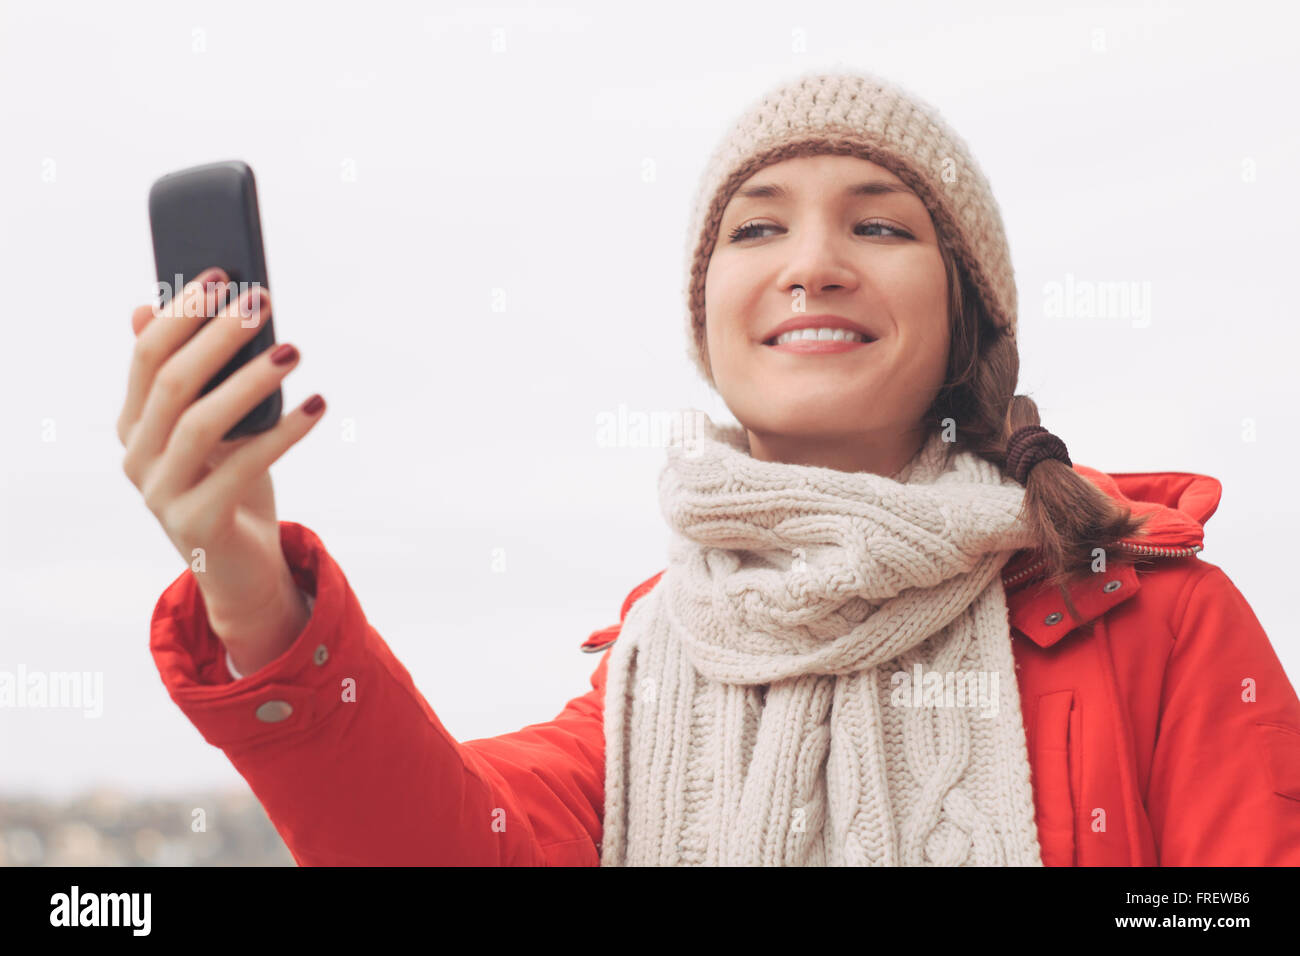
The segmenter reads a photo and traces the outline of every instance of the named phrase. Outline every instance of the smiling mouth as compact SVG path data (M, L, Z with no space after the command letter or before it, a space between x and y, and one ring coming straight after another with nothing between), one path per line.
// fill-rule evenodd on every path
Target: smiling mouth
M778 344L763 343L773 351L798 355L830 355L858 351L872 344L876 340L828 339L796 339Z
M783 340L779 347L785 347L795 345L861 345L870 344L877 340L858 336L853 337L821 339L806 337ZM769 347L778 347L776 338L765 340L762 344Z
M801 329L771 337L763 342L764 346L775 347L778 343L782 346L804 343L825 343L868 344L876 340L870 335L853 330L836 329Z
M783 335L770 338L762 343L766 347L785 352L804 353L834 353L857 350L876 341L871 337L855 333L838 333L834 336L830 337L795 335Z

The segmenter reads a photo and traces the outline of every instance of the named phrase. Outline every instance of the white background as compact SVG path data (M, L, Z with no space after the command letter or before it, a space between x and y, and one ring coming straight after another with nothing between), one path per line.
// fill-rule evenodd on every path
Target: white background
M322 423L272 468L281 517L313 528L341 566L368 616L458 740L494 735L550 718L588 685L598 657L577 650L591 631L615 623L626 592L664 566L666 537L655 488L664 449L598 446L597 414L699 407L725 419L727 409L687 365L683 265L688 210L707 155L736 114L777 82L809 68L843 66L879 72L934 104L970 145L1004 211L1021 296L1022 385L1077 462L1108 471L1182 470L1215 476L1225 487L1202 557L1224 568L1252 604L1294 683L1300 681L1300 641L1294 629L1296 275L1300 153L1293 15L1283 4L765 3L458 7L451 4L0 3L0 257L4 295L0 667L104 672L104 717L57 710L0 712L0 792L63 795L102 783L150 794L243 783L221 751L208 745L165 693L148 649L150 616L161 592L186 568L123 473L116 427L131 353L130 310L148 299L154 279L146 200L150 184L165 171L241 157L257 174L278 336L304 355L284 386L287 409L319 390L329 403ZM1046 316L1044 287L1074 280L1149 283L1152 321ZM494 548L504 548L507 572L492 572Z

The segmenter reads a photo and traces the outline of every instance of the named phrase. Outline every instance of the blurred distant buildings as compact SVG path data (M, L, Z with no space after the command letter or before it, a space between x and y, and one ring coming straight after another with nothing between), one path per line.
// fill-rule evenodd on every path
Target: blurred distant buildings
M295 866L294 860L255 797L248 791L199 793L190 798L135 799L108 789L98 789L66 802L0 795L0 866Z

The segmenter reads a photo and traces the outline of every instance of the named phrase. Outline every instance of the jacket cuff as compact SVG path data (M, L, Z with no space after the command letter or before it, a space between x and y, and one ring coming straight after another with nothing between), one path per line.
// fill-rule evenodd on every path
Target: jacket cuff
M170 697L210 744L226 750L244 748L298 734L343 704L337 663L355 656L361 649L341 646L350 635L364 634L364 621L345 621L345 617L361 615L359 606L346 607L347 580L316 535L299 523L280 521L281 545L296 585L314 600L311 617L304 630L283 654L253 674L233 680L226 669L225 648L210 627L201 591L188 568L162 593L151 619L150 651Z
M231 679L238 680L248 676L238 671L234 663L230 652L228 648L225 653L225 663ZM303 596L310 617L314 603L314 598L311 594L299 587L299 593Z

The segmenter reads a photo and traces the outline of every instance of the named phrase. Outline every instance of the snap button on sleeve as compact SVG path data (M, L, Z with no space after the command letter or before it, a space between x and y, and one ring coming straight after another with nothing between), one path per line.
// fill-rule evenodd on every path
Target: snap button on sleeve
M1112 593L1123 585L1120 580L1113 580L1108 582L1104 585L1103 590L1106 593Z
M1044 624L1049 625L1053 625L1060 622L1063 616L1060 612L1053 612L1045 617Z
M256 715L259 720L269 723L279 722L288 718L293 713L293 708L288 702L281 700L271 700L263 703L256 709Z
M320 666L324 664L328 659L329 654L326 645L322 643L315 650L313 658L315 665Z

